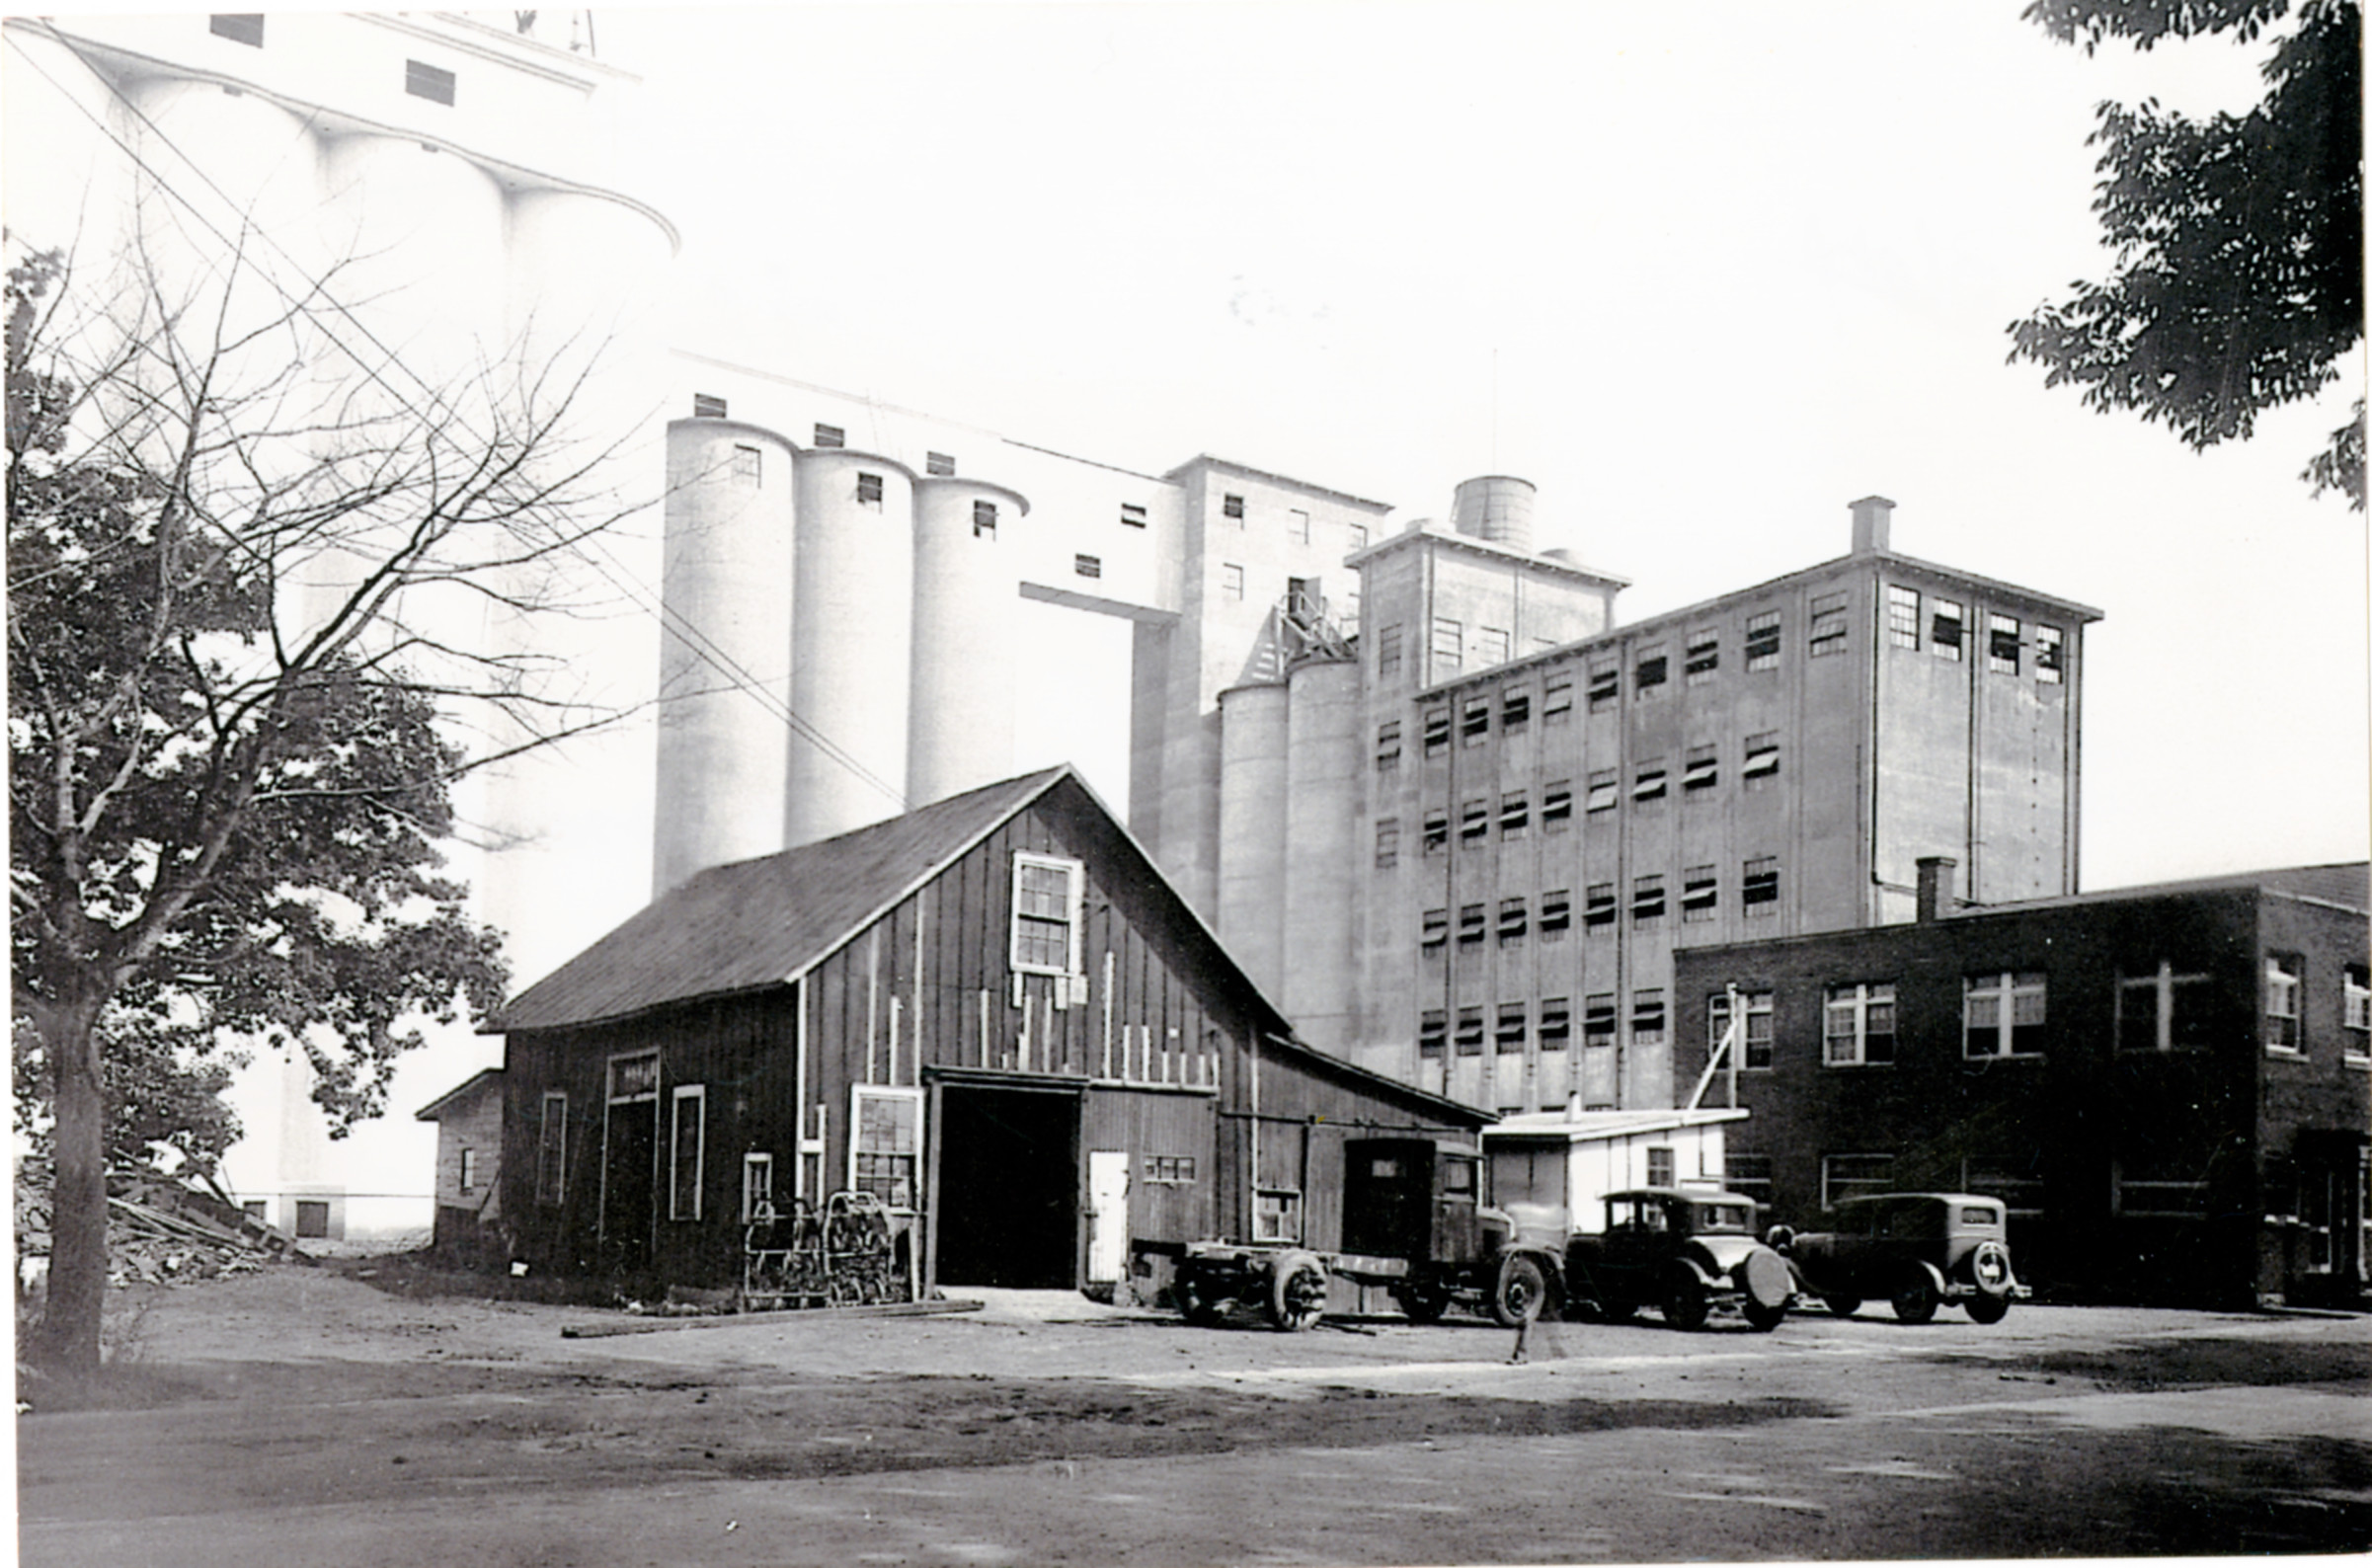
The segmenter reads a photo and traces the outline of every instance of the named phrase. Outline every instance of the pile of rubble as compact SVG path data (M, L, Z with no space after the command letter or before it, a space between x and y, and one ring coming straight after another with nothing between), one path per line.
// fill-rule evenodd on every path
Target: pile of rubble
M310 1261L289 1236L215 1194L200 1192L159 1175L119 1173L110 1176L108 1243L111 1287L251 1273L279 1261ZM51 1208L47 1171L31 1161L19 1164L15 1186L18 1294L37 1294L45 1278L50 1247Z

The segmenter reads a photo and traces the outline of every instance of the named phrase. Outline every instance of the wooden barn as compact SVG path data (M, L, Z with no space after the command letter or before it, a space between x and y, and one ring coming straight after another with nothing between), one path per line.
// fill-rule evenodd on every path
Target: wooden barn
M1490 1116L1306 1049L1076 774L1065 766L983 788L839 837L696 874L514 1000L496 1026L507 1037L503 1209L517 1254L538 1269L601 1274L640 1286L721 1287L740 1281L751 1218L848 1190L873 1194L895 1215L915 1285L1104 1289L1128 1283L1133 1240L1288 1239L1326 1249L1340 1245L1343 1137L1381 1131L1474 1136Z

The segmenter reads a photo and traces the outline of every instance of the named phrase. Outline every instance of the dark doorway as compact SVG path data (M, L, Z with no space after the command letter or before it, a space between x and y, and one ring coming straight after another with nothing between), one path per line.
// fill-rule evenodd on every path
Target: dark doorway
M1070 1289L1077 1285L1079 1182L1076 1147L1080 1101L1074 1094L952 1085L943 1088L938 1173L937 1277L942 1284L1028 1289Z
M612 1102L607 1108L600 1231L604 1263L613 1270L633 1272L648 1266L654 1208L658 1106L655 1098L629 1102Z

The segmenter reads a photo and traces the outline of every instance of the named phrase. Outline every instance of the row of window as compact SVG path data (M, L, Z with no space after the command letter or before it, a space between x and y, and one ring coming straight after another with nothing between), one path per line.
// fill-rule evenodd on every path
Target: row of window
M1480 944L1495 931L1500 946L1521 942L1534 928L1530 901L1522 896L1498 901L1495 928L1486 902L1461 904L1458 912L1457 939L1462 946ZM1780 874L1776 857L1755 857L1744 862L1739 898L1747 917L1766 917L1777 913ZM1683 923L1711 922L1717 915L1720 890L1715 866L1689 867L1680 880L1679 904ZM1667 881L1661 874L1633 878L1630 909L1634 928L1653 929L1663 923L1669 902ZM1542 941L1559 941L1572 925L1571 891L1557 890L1541 894L1536 930ZM1616 883L1587 885L1582 916L1585 929L1612 928L1621 913ZM1449 945L1451 912L1446 906L1421 912L1420 949L1435 956Z
M1933 656L1955 662L1964 661L1970 636L1962 603L1938 596L1925 597L1919 589L1892 584L1887 588L1887 636L1889 645L1916 651L1924 647ZM1992 612L1986 616L1985 656L1989 672L2019 675L2026 648L2025 630L2019 618ZM2039 683L2054 684L2064 681L2064 635L2061 628L2038 623L2033 626L2031 646L2034 676Z
M406 59L404 91L409 95L449 107L456 103L456 77L454 72L417 59ZM264 47L267 15L258 13L209 14L209 34L256 49Z
M1464 698L1455 710L1447 706L1425 708L1419 718L1422 754L1429 758L1446 754L1455 737L1462 747L1478 747L1487 742L1493 726L1493 698L1486 694ZM1775 731L1749 734L1742 739L1740 780L1750 790L1764 787L1779 774L1780 758L1779 735ZM1680 757L1680 783L1685 797L1711 790L1720 780L1720 745L1715 742L1687 746ZM1665 798L1671 781L1672 760L1659 755L1633 764L1632 799L1644 803ZM1498 729L1506 736L1527 732L1534 718L1529 688L1503 692L1497 704ZM1379 773L1395 772L1404 750L1404 723L1396 719L1383 722L1376 733L1375 765ZM1617 803L1620 771L1606 768L1589 774L1590 810L1612 809ZM1571 706L1570 682L1551 680L1545 692L1541 721L1553 725L1570 718ZM1570 790L1570 780L1548 786Z
M1314 540L1311 513L1306 509L1289 508L1286 514L1288 537L1296 543L1308 544ZM1248 510L1246 498L1239 494L1222 493L1222 516L1239 527L1246 526ZM1349 552L1366 548L1370 540L1369 525L1354 521L1345 523Z
M2152 969L2120 973L2116 980L2115 1041L2118 1052L2130 1054L2198 1051L2212 1047L2209 978L2161 961ZM1970 1060L2041 1057L2047 1048L2048 979L2043 972L2010 971L1963 977L1962 1056ZM1823 993L1822 1061L1829 1066L1887 1065L1897 1060L1897 994L1891 980L1828 984ZM2265 963L2262 1040L2268 1054L2302 1058L2303 960L2296 954L2272 954ZM2342 1054L2349 1062L2372 1062L2372 968L2351 964L2342 970ZM1737 990L1737 1064L1746 1070L1773 1065L1773 991ZM1719 1054L1733 1026L1730 992L1708 997L1708 1050Z

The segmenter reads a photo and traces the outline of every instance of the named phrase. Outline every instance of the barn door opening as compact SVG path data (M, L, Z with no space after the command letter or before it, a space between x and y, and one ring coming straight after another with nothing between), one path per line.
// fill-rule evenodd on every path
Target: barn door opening
M1077 1151L1080 1102L1077 1094L949 1083L943 1085L938 1164L937 1278L943 1285L1029 1289L1072 1289L1078 1285L1080 1182Z
M603 1262L612 1269L630 1273L649 1266L655 1216L656 1177L659 1145L658 1056L654 1051L611 1058L604 1123L600 1214L600 1238Z

